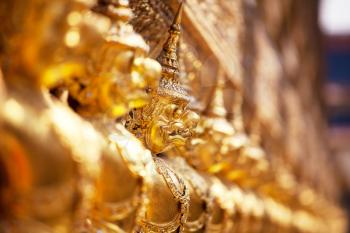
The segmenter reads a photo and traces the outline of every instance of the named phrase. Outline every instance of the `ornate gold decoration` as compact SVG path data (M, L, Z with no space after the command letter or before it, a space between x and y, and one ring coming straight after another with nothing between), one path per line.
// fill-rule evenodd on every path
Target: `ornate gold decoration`
M294 137L307 134L300 123L302 108L294 91L288 91L284 104L288 105L286 138L281 136L282 110L276 101L280 78L277 53L266 41L267 37L259 24L243 26L243 18L256 22L253 8L259 6L246 1L187 0L186 10L182 2L174 18L172 11L179 1L147 0L129 0L135 15L133 19L128 0L98 0L96 4L89 0L4 0L0 6L0 65L5 83L0 86L0 232L53 232L58 233L79 232L163 232L289 232L312 233L344 232L345 218L333 195L314 184L308 176L294 170L303 151L302 147ZM243 94L242 71L246 72L248 88L259 91L251 103L242 101L252 93ZM197 84L210 79L216 82L208 102L199 91L207 92ZM240 45L238 39L241 35L244 40L254 40L254 50L239 51ZM156 54L165 31L170 25L169 34L157 61L147 58ZM312 148L322 141L315 138L315 132L311 132L310 156L325 147ZM274 99L267 104L269 98L260 98L265 90L265 84L274 91L267 95ZM180 24L183 10L186 21L182 41ZM224 105L231 104L233 99L232 120ZM294 143L279 149L281 139ZM320 176L331 176L325 165ZM228 83L235 93L229 93L225 88ZM251 74L250 69L257 71L258 80ZM247 110L252 119L243 119ZM206 109L198 107L195 97ZM201 118L195 113L194 109L201 114ZM272 101L277 103L271 108Z
M142 220L141 224L143 229L147 232L173 232L179 229L179 232L183 232L185 223L186 223L188 217L189 199L189 191L187 186L182 178L175 172L160 158L154 158L158 173L162 175L165 181L172 193L175 199L179 204L179 214L169 223L156 223L145 220Z
M196 138L192 140L192 142L187 151L184 151L183 154L190 162L192 164L199 169L206 171L216 172L222 169L217 167L222 165L223 158L222 157L225 152L225 146L223 143L225 138L232 136L235 132L235 130L226 118L227 113L224 104L223 94L224 82L224 77L222 72L221 75L217 77L217 82L213 96L211 101L205 112L205 117L202 117L197 130L198 133Z
M144 142L145 146L150 149L153 153L161 153L175 146L184 146L189 138L194 135L194 130L200 117L195 113L187 109L190 98L186 91L179 82L179 68L177 54L177 48L180 36L180 26L183 4L181 3L173 23L169 30L169 36L163 47L163 50L157 59L162 66L162 76L157 89L151 89L152 100L150 104L141 109L132 111L126 119L125 127Z
M185 232L196 232L204 228L206 223L209 219L210 211L211 200L209 197L209 186L203 177L200 176L194 169L189 166L183 158L179 157L175 157L168 160L173 169L184 177L185 180L189 185L192 189L190 201L189 216L187 221L184 225ZM193 220L192 214L199 216L197 219ZM200 210L198 210L198 206L200 206ZM192 210L191 207L197 209Z
M98 198L96 213L97 215L95 216L97 223L101 224L100 217L108 224L102 224L105 226L118 226L118 222L122 226L131 221L131 227L121 227L125 230L137 229L137 228L146 214L146 207L148 203L147 191L150 184L150 170L153 163L151 153L145 149L139 141L135 138L120 124L117 124L112 126L109 130L108 138L112 146L121 157L123 161L132 174L134 179L136 180L136 186L130 196L120 201L116 201L121 192L117 190L110 192L108 186L110 185L114 185L113 181L106 183L105 179L100 179L100 187L104 187L104 190L99 190L100 194ZM115 179L121 181L119 174L113 174L112 169L103 177L110 176L114 176ZM105 199L109 196L112 199ZM110 163L107 160L106 163Z
M100 19L106 21L111 25L104 39L105 41L93 49L91 60L86 64L87 68L79 77L68 77L56 86L67 89L71 98L72 98L80 104L75 109L82 114L87 115L95 115L102 112L112 118L121 117L131 109L141 107L145 105L149 102L149 96L146 92L146 88L153 88L158 81L160 74L161 68L158 63L151 59L145 57L148 51L148 47L140 35L134 32L133 27L127 23L132 16L132 12L128 7L128 1L119 0L121 1L100 1L93 9L94 12L101 14ZM102 15L108 16L104 19Z
M92 65L86 61L91 61L90 51L86 48L86 44L103 45L99 52L108 54L101 59L105 74L108 73L113 80L107 80L107 84L117 87L114 81L120 80L122 73L134 74L123 78L138 78L147 79L147 85L160 74L160 67L157 62L144 58L147 47L141 37L133 36L130 26L125 25L125 16L130 15L125 1L116 2L109 10L118 10L117 18L123 18L122 22L117 22L117 26L111 28L105 43L100 35L95 35L97 31L91 20L98 25L106 19L87 10L86 6L75 2L56 1L59 10L55 9L57 14L40 27L44 32L49 29L44 27L53 24L57 15L67 18L68 26L67 33L74 29L76 33L87 35L86 41L81 41L73 46L69 41L62 40L59 46L71 51L73 55L57 62L51 62L51 57L47 57L49 62L40 57L41 69L35 70L36 66L30 66L23 64L6 67L6 80L11 88L11 94L6 103L7 108L0 114L4 121L5 131L2 135L13 134L7 127L16 128L15 138L21 138L18 147L22 146L30 153L23 156L34 163L27 166L31 169L26 176L33 176L48 180L49 187L29 184L30 188L35 196L19 191L24 199L28 199L26 205L19 204L19 208L28 209L24 215L38 222L38 227L50 228L42 218L49 218L51 227L59 226L67 231L88 231L100 228L126 230L131 229L125 223L131 219L131 227L137 222L133 218L145 215L142 211L143 204L147 204L145 196L147 180L146 163L139 158L131 160L132 155L147 158L143 145L132 143L129 138L129 144L139 149L141 153L135 153L135 149L128 151L124 148L119 151L108 148L106 141L86 122L56 101L51 101L47 95L44 96L34 88L28 92L30 98L24 99L21 93L16 88L21 88L21 84L27 81L25 77L33 77L35 85L46 86L68 90L70 96L81 102L78 111L89 117L94 113L98 115L101 111L113 117L117 116L100 107L93 101L87 101L89 90L94 91L97 102L106 97L99 90L107 91L103 78L89 79ZM53 153L55 158L51 159L50 151L44 156L50 159L46 162L37 163L41 157L41 153L32 153L26 148L27 141L35 144L41 138L46 138L49 144L54 140ZM61 168L62 178L70 177L70 167L76 168L70 178L74 181L71 189L70 180L67 185L56 184L55 180L50 181L50 177L56 179L52 174L54 170L45 173L44 167L51 167L60 156L62 160L69 160L73 165L66 164L62 167L57 163L57 169ZM105 190L94 183L106 177L101 175L100 170L106 168L106 161L117 169L106 176L111 179L102 181L111 185L121 184L121 173L127 181L128 186L118 190L115 197L113 191ZM32 53L42 50L46 42L41 36L47 34L39 32L36 36L38 43L31 43ZM126 65L130 61L124 56L117 57L125 51L129 57L135 55L135 62L132 68L123 66L116 66L114 59ZM38 133L32 132L33 140L20 136L27 133L20 130L31 131L31 125ZM36 10L41 1L29 1L32 3L25 13ZM119 201L130 190L134 194L132 200ZM127 131L115 130L125 141L130 136ZM53 199L59 195L62 200L62 205L56 205ZM51 12L53 5L45 4L43 8ZM120 229L113 221L125 221ZM144 86L136 86L136 91L144 92ZM17 196L17 190L9 187L9 192ZM126 156L126 164L120 160L121 154ZM104 199L108 195L114 198L112 204L108 198ZM24 32L31 29L31 25L26 25ZM16 81L12 86L12 76L16 77ZM125 85L129 85L130 80L123 80ZM35 232L36 226L27 226ZM4 143L14 147L7 139ZM121 99L124 104L131 100ZM68 151L61 150L60 146L68 149ZM137 161L138 167L130 162ZM22 116L26 111L26 121ZM117 146L120 147L120 141L116 141ZM124 35L130 35L126 41ZM51 56L57 56L56 50ZM98 196L104 192L102 199ZM46 127L53 131L45 131ZM150 162L152 157L148 151ZM42 152L47 150L42 146ZM12 164L5 169L11 169ZM92 33L96 37L89 37ZM27 66L32 69L26 71ZM136 182L136 189L132 189ZM54 215L58 218L50 219ZM37 176L37 172L43 172ZM73 205L74 199L77 203ZM99 129L103 128L95 125ZM130 174L131 169L134 174ZM111 180L116 182L111 184ZM26 127L25 122L29 123ZM113 213L117 210L118 214ZM11 51L12 47L7 49ZM96 89L91 87L95 85Z
M7 199L5 207L8 211L3 216L5 227L4 231L17 232L52 232L57 228L64 232L70 232L78 215L79 210L87 208L85 200L89 200L93 191L89 189L90 185L82 176L92 178L99 173L98 162L100 155L101 144L100 137L96 134L91 125L79 119L67 108L51 103L41 89L46 80L43 74L52 64L56 64L65 59L68 52L64 39L66 19L71 12L79 13L81 9L86 9L85 5L80 2L72 1L54 1L48 2L37 0L23 2L19 1L4 1L1 6L0 15L1 19L8 19L2 24L1 33L4 38L0 45L7 49L1 53L1 64L8 93L3 106L0 111L0 117L2 121L0 126L2 149L0 156L1 164L5 163L1 169L6 177L0 192ZM99 41L98 35L93 39L89 36L96 32L95 28L89 28L87 35L89 41ZM8 63L3 61L4 57L10 58ZM42 17L46 20L32 20ZM57 199L63 200L58 204ZM76 58L77 53L71 56ZM88 144L83 146L84 142Z

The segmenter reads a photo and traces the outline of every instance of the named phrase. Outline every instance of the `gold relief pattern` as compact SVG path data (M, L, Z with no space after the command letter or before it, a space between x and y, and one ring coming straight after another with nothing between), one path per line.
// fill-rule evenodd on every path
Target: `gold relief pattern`
M179 232L183 232L184 225L186 222L188 217L189 199L189 192L188 187L185 183L183 179L175 172L160 158L154 158L154 159L158 173L162 175L175 199L179 204L179 214L169 223L165 224L161 224L153 223L143 220L141 224L143 228L146 232L173 232L179 229Z
M211 201L209 195L209 186L205 179L198 174L194 169L189 166L183 158L178 157L171 159L170 158L169 162L173 169L180 174L181 174L188 184L188 186L192 188L193 192L190 199L190 203L189 216L187 221L184 225L185 232L196 232L202 229L204 229L205 225L209 219L211 212ZM200 210L195 210L191 211L191 203L193 207L195 202L200 202ZM191 215L193 214L198 216L199 211L199 217L194 220L190 220L193 219Z
M163 1L147 0L140 0L142 1L135 0L131 0L130 3L132 9L136 16L132 19L130 23L134 26L136 31L142 35L145 39L145 40L149 42L152 48L155 47L159 43L163 36L161 32L165 32L170 24L172 19L173 14L171 10Z

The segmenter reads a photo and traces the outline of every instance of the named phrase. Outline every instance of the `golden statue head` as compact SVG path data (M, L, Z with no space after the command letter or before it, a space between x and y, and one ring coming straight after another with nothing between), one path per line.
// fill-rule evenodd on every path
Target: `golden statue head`
M81 0L80 1L58 0L47 1L43 0L30 0L26 1L14 0L4 0L0 7L0 17L3 22L0 27L1 37L0 43L2 50L0 58L1 63L4 73L5 81L8 85L25 83L31 87L36 87L51 83L58 77L70 75L79 75L83 69L83 65L86 61L91 48L102 42L102 36L106 29L106 25L99 21L95 20L95 24L90 23L92 16L89 12L89 7L87 1Z
M213 95L204 112L205 116L201 118L197 128L197 137L192 139L187 149L182 151L182 156L186 157L194 165L199 169L204 170L209 170L218 166L216 166L222 159L222 155L226 149L225 139L234 135L235 131L232 125L226 120L227 112L224 103L224 95L225 77L223 73L217 76L217 82L214 88Z
M113 117L119 117L126 113L132 108L136 108L146 105L150 99L145 89L156 86L162 67L155 61L145 57L149 48L140 35L134 32L132 26L127 23L132 14L128 6L128 1L123 0L113 1L99 1L93 8L89 0L55 0L51 1L37 0L24 1L14 0L15 1L6 0L0 7L0 17L5 23L0 26L1 35L0 46L3 50L0 56L0 61L4 72L5 82L14 85L25 83L26 86L35 87L45 86L51 89L68 90L70 97L75 100L83 111L105 113Z
M172 25L169 30L169 36L163 47L161 54L157 58L162 67L162 72L159 84L156 89L151 90L152 98L151 104L140 110L131 112L127 118L126 123L126 127L144 142L147 148L156 153L161 153L173 147L180 147L185 145L190 137L194 136L194 130L199 120L199 116L194 112L190 111L187 107L191 99L184 87L179 83L179 69L177 53L177 49L181 32L180 24L183 7L183 3L181 3Z
M90 75L90 80L81 80L88 87L78 88L74 88L74 96L83 107L87 107L89 111L100 112L106 113L112 117L120 117L132 109L142 107L149 102L150 97L146 91L149 88L154 88L160 76L161 68L157 62L151 59L146 57L149 49L148 46L140 35L134 32L133 28L128 22L132 16L128 1L122 0L99 0L97 5L93 7L93 11L105 16L110 19L111 26L104 38L105 40L97 50L93 57L93 69Z

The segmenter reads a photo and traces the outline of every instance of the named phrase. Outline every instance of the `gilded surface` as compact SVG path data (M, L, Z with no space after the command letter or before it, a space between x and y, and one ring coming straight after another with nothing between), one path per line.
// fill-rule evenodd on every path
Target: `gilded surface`
M289 88L279 100L279 86L283 79L284 64L269 38L270 27L266 32L257 12L265 1L186 0L186 2L153 0L55 0L5 0L0 9L0 93L0 232L51 232L55 233L76 232L277 232L299 232L312 233L345 232L345 217L337 202L337 188L328 165L322 164L318 183L327 175L325 190L311 182L310 172L301 175L297 168L302 166L303 146L302 137L310 134L302 128L302 101L296 92ZM313 127L307 142L310 155L317 159L316 151L321 151L321 140L316 136ZM283 135L283 122L287 122L286 135ZM274 41L279 37L272 29Z

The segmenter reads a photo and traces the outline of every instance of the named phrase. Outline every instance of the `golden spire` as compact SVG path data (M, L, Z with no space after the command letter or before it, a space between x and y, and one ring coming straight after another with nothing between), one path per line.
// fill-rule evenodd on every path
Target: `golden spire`
M158 89L158 93L159 95L172 98L176 100L181 100L189 103L190 98L188 94L184 88L179 83L179 65L177 53L178 47L179 42L181 34L181 21L183 9L183 2L181 2L172 24L169 30L169 35L166 41L160 54L157 59L162 67L162 75Z
M224 104L224 93L225 79L224 74L222 69L219 69L216 86L213 94L213 98L208 107L207 111L207 115L213 117L225 118L227 116L227 112L225 107Z
M149 48L148 46L141 36L135 32L132 26L128 23L133 16L132 11L129 6L129 0L98 0L97 5L93 6L92 10L100 14L107 16L111 21L111 25L112 25L106 38L107 41L119 46L121 45L133 48L138 48L148 53Z

